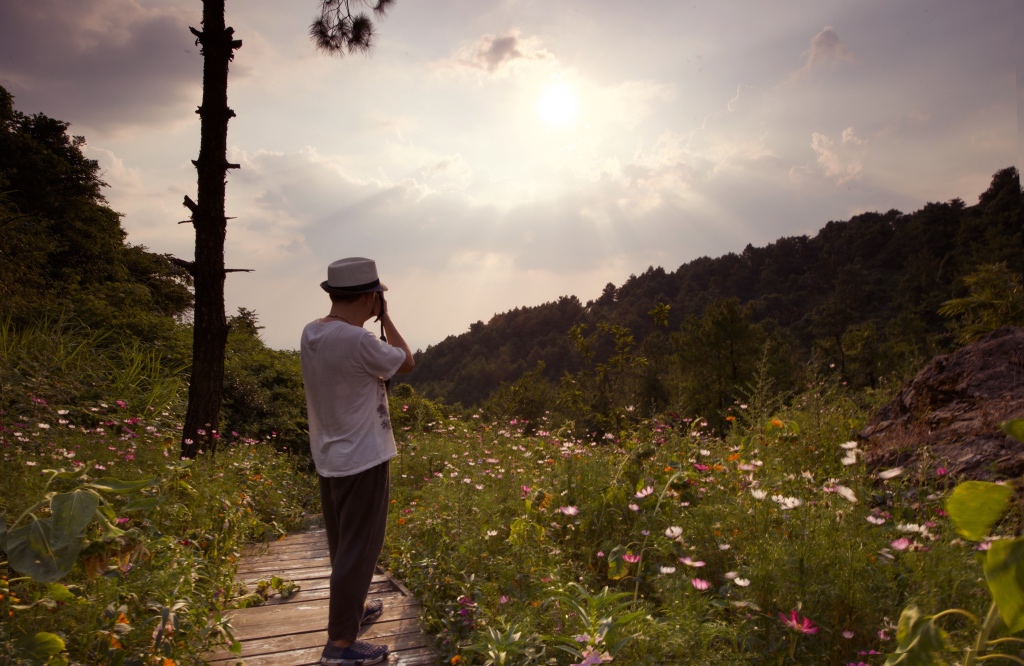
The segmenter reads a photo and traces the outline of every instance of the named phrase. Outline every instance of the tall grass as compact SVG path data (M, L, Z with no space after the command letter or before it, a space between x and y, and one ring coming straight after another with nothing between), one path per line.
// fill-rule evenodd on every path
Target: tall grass
M981 613L987 604L976 551L956 537L942 508L944 485L927 486L899 474L885 481L866 471L855 450L842 448L866 417L838 386L820 382L786 408L766 395L737 408L737 423L725 441L711 436L702 420L654 420L598 444L583 443L540 424L451 419L408 438L395 489L387 546L388 562L424 601L428 628L437 634L449 662L483 663L490 642L520 636L505 663L580 663L590 650L626 664L881 663L878 655L894 648L895 624L903 607L913 601L926 613L957 606ZM634 637L615 653L610 643L597 641L565 598L609 597L625 592L633 602L629 611L644 611L622 631ZM805 633L784 622L807 617L817 632Z

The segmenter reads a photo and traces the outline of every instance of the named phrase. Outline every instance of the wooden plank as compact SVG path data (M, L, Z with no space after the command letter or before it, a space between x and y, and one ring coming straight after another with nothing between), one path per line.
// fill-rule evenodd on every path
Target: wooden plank
M227 661L240 658L249 663L251 658L304 649L322 649L328 639L325 627L318 630L267 639L256 639L242 642L242 653L236 656L224 650L209 657L210 662ZM418 616L395 621L374 623L358 639L378 644L387 644L392 651L429 647L427 638L421 633Z
M311 628L319 628L315 622L322 618L325 627L329 604L329 599L320 599L304 604L266 606L228 611L225 615L230 618L237 639L252 637L258 631L272 631L273 633L263 635L282 635L293 629L307 631ZM419 604L414 598L401 596L383 598L385 609L380 621L409 617L411 613L419 614ZM263 626L270 629L256 629Z
M325 643L321 643L318 647L284 651L275 654L261 655L244 659L245 666L317 666ZM390 655L387 662L389 666L436 666L440 663L435 649L428 647L413 647L405 650L396 650ZM218 666L227 666L242 662L241 658L216 662Z
M264 606L228 611L234 635L243 648L239 656L222 649L207 656L208 663L225 666L243 663L247 666L299 666L317 664L327 638L326 627L329 610L330 564L324 529L315 529L306 532L291 534L277 541L254 544L244 549L244 556L238 565L236 580L252 585L257 581L276 576L300 583L301 590L287 600L274 596ZM439 666L439 657L432 640L420 627L422 607L403 584L379 567L371 583L369 598L382 598L385 606L383 615L360 635L361 640L390 645L391 654L387 663L393 666Z

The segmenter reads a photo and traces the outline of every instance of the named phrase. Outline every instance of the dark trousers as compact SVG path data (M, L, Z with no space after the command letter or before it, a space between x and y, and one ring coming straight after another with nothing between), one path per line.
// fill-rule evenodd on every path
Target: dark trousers
M328 639L354 641L358 634L364 606L378 558L383 547L390 490L389 461L354 475L341 477L319 477L320 494L332 568L330 584Z

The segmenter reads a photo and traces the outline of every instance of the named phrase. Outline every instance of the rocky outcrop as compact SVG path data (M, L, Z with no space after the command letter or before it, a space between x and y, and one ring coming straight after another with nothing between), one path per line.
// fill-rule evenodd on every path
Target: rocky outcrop
M926 476L934 476L937 469L944 467L953 478L996 479L1016 477L1024 473L1024 445L1003 433L999 427L1001 421L1024 417L1024 328L1004 327L953 353L935 358L892 400L880 409L870 423L860 433L868 467L910 466Z

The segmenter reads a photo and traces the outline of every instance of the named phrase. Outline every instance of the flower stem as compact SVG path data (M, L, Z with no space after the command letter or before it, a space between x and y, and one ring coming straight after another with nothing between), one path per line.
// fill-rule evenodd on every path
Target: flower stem
M974 666L979 661L985 660L987 657L979 657L980 653L988 645L988 637L999 618L998 608L994 601L991 605L985 620L979 632L977 641L973 650L969 651L964 666ZM1005 656L1003 655L990 655L993 656Z

